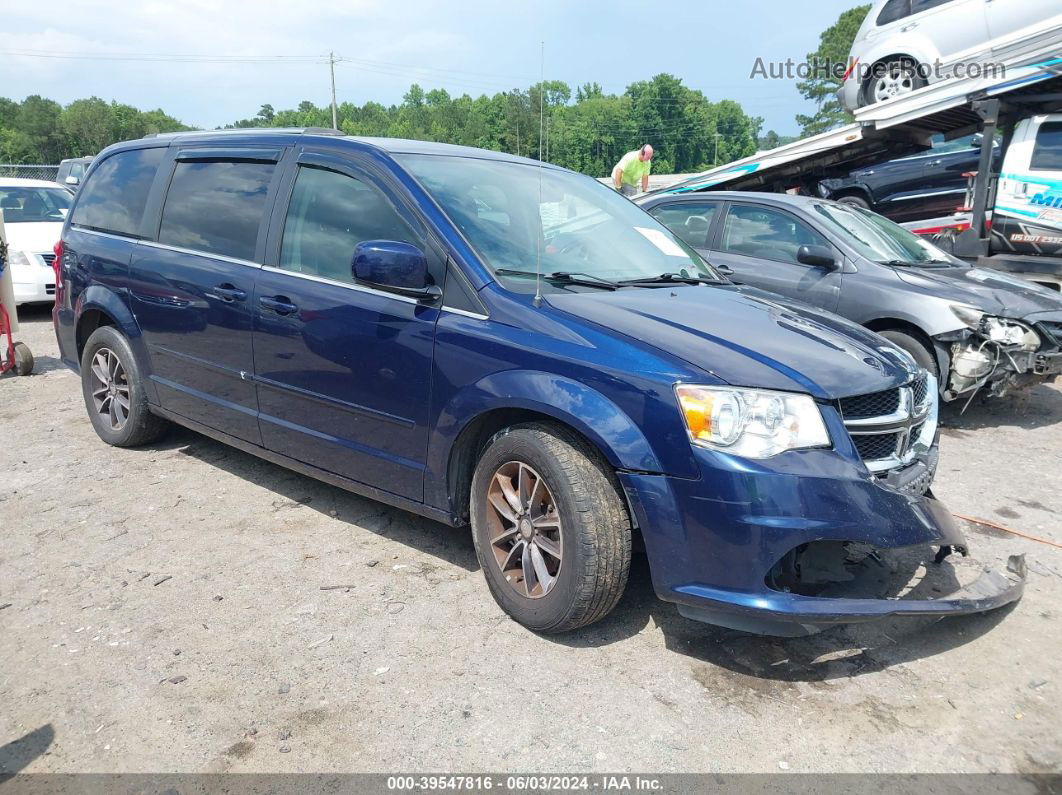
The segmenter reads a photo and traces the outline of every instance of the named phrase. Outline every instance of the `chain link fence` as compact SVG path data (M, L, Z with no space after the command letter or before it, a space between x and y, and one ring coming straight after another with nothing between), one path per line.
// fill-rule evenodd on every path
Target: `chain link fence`
M22 178L37 179L55 181L58 173L59 165L43 165L9 164L0 163L0 178Z

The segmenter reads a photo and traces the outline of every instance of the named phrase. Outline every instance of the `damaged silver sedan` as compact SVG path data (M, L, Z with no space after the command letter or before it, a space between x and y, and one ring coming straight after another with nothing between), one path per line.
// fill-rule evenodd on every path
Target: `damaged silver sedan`
M991 270L972 267L885 218L861 208L814 197L750 192L652 194L637 202L734 280L793 298L836 313L874 331L902 349L938 379L942 400L970 400L977 394L1004 395L1008 390L1052 378L1062 371L1062 295L1043 286Z

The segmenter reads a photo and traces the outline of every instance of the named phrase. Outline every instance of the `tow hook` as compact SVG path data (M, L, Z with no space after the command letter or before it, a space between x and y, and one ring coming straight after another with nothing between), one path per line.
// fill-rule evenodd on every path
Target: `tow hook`
M968 553L968 548L960 545L941 545L934 558L934 564L940 565L948 556L954 552L958 553L963 557L967 557Z
M1033 366L1033 373L1040 375L1048 373L1049 366L1047 358L1042 354L1037 354L1034 359Z

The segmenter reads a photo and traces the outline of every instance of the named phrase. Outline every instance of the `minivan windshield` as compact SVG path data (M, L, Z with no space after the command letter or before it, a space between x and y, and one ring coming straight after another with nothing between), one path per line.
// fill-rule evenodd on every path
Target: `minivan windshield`
M63 222L71 205L72 197L69 191L59 188L49 188L18 186L0 186L0 208L3 212L5 223L52 222Z
M627 199L589 177L561 170L508 161L437 155L402 155L397 158L424 186L480 256L486 266L515 291L534 291L534 275L541 255L541 274L573 274L581 286L656 278L668 274L702 280L725 281L706 261L665 227ZM566 289L572 285L554 282L551 289Z
M929 267L948 267L956 264L945 252L930 243L884 217L860 208L834 203L816 204L815 209L820 218L834 233L839 235L862 255L871 260L883 264Z

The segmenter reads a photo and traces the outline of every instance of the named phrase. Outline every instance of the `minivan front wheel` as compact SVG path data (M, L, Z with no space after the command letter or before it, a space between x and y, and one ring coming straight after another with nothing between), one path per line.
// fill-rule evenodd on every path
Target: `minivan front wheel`
M494 599L514 620L535 631L564 632L595 622L609 613L618 601L626 584L631 556L631 526L624 501L607 462L583 440L559 425L533 423L509 427L496 434L484 449L473 476L470 508L472 529L478 557Z
M148 443L161 437L168 427L168 422L150 412L142 378L132 351L126 338L112 326L102 326L94 331L85 344L81 360L82 387L86 408L95 431L102 440L114 446L127 447Z

